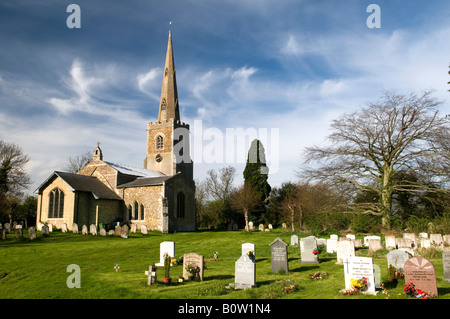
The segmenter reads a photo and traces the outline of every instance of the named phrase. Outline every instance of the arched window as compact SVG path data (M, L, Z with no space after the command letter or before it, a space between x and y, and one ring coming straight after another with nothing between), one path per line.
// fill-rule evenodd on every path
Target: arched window
M184 218L185 214L185 197L184 193L180 192L177 195L177 218Z
M144 207L141 203L140 208L140 219L143 220L144 220Z
M158 135L156 138L156 149L158 149L159 150L164 148L164 139L162 135Z
M133 220L138 220L138 216L139 204L136 200L134 203L134 216Z
M64 206L64 195L63 191L58 188L54 188L49 194L48 219L49 218L63 218Z

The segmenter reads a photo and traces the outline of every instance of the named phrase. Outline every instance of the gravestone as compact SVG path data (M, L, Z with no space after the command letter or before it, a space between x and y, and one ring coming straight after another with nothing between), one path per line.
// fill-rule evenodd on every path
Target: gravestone
M99 232L100 236L106 236L107 233L106 232L105 228L101 228Z
M337 251L337 239L333 239L329 238L331 239L327 239L327 253L333 253Z
M249 257L255 261L256 254L255 249L255 245L252 243L245 243L241 245L241 255L248 255L250 256ZM250 253L248 252L254 252L252 253L253 257L248 254Z
M375 284L373 263L372 258L368 257L348 257L343 260L344 266L345 289L347 290L350 289L350 279L360 279L365 277L367 281L367 290L361 292L363 293L372 294L376 294L375 289Z
M123 238L128 238L129 229L128 225L123 225L122 228L120 236Z
M420 238L420 247L423 248L431 248L431 246L430 239L428 238Z
M336 241L339 240L339 236L335 234L331 234L333 235L330 235L330 239L335 239Z
M86 225L83 225L82 228L82 233L83 235L87 235L88 234L88 230Z
M407 238L412 240L415 244L416 240L416 236L415 233L403 233L403 238Z
M286 223L282 223L282 227L283 229L287 229L287 224Z
M93 235L97 235L97 229L96 225L92 224L91 223L89 230L90 234Z
M235 289L246 289L256 287L256 265L254 261L250 259L247 255L242 255L235 263Z
M370 236L364 236L363 241L364 246L367 246L365 247L369 246L369 242L367 242L371 239L380 239L381 241L381 237L379 236L372 235Z
M281 269L284 272L289 272L288 265L288 257L287 248L288 244L284 242L281 238L277 237L270 245L271 255L271 268L272 272L277 272Z
M310 236L308 237L302 238L300 242L301 250L301 263L319 263L319 261L318 254L314 254L313 252L317 251L317 241L315 237L314 236Z
M396 241L395 236L391 235L386 235L385 238L385 246L387 250L396 249Z
M49 232L53 232L53 224L48 224L47 227L48 225Z
M291 235L291 241L290 245L293 246L297 246L299 244L299 240L298 235Z
M121 236L122 231L122 227L120 225L116 225L115 227L114 234L116 236Z
M115 235L115 230L112 230L112 229L108 231L108 235Z
M15 228L14 234L15 240L22 240L23 238L23 230L21 228L17 228L16 230Z
M272 230L273 228L272 224L269 224L268 227L269 230Z
M443 262L444 281L450 282L450 251L444 251L442 254Z
M68 231L67 226L67 224L66 223L62 223L61 225L61 229L62 233L66 233Z
M78 225L77 223L73 223L72 226L72 231L74 234L78 234Z
M7 239L6 234L6 232L4 228L1 228L0 231L0 236L1 240L5 240Z
M441 234L430 234L430 240L431 246L439 250L442 250L444 246L443 243L443 239Z
M376 239L370 239L368 240L369 252L375 252L375 251L383 249L382 245L381 240L380 238Z
M141 230L141 234L148 234L147 227L146 225L141 225L140 230Z
M11 224L9 223L5 223L4 226L5 233L8 234L11 232Z
M251 220L248 224L249 231L253 231L254 229L254 224Z
M41 229L43 236L49 236L49 229L47 225L43 225Z
M203 282L204 272L204 256L196 253L190 253L188 254L184 254L183 257L183 275L184 279L188 280L190 275L191 275L186 269L186 268L188 264L192 264L194 267L198 267L198 274L195 275L198 277L193 279L198 279Z
M29 227L28 230L29 236L29 240L35 240L37 236L36 235L36 231L35 227Z
M412 256L404 250L397 249L391 251L387 254L387 258L388 268L390 264L391 265L395 267L399 272L403 273L404 271L404 265L407 260Z
M360 239L355 239L353 240L355 248L362 248L363 246L363 241Z
M436 282L435 270L433 264L427 259L420 256L416 256L407 260L404 265L405 283L409 283L412 282L415 286L415 288L427 292L428 294L437 296L438 292Z
M348 234L347 233L346 238L353 240L355 240L355 235L353 234Z
M259 231L264 231L264 224L260 224L259 227Z
M443 238L444 244L450 245L450 235L443 235Z
M397 245L398 249L404 250L408 252L413 255L414 254L414 250L412 246L413 242L413 240L409 238L398 238L397 241Z
M132 233L136 233L137 225L133 223L132 225L131 223L130 229L131 234Z
M353 241L349 240L342 240L337 242L337 260L336 264L343 264L344 257L345 258L350 257L354 257L355 255L355 249Z
M171 241L165 241L160 243L160 262L155 265L158 266L164 266L164 254L166 254L166 253L172 258L176 257L175 256L175 243Z
M422 238L428 238L428 233L421 232L420 234L419 232L419 237Z
M157 282L157 276L156 267L150 266L148 271L145 271L145 275L149 276L148 277L147 285L152 285L152 284Z

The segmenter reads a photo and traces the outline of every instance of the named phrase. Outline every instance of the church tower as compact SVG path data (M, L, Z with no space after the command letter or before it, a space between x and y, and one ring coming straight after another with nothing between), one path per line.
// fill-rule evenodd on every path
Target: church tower
M149 122L147 128L147 153L144 162L144 168L161 172L166 175L174 175L181 172L188 180L193 180L193 164L190 157L189 136L189 125L181 122L180 117L177 87L171 31L169 31L169 35L166 56L159 107L158 120L155 122Z

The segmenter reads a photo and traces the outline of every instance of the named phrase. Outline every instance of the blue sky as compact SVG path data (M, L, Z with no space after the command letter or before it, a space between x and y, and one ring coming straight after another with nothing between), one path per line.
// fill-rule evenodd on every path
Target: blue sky
M236 185L241 181L245 158L235 144L234 158L227 162L226 131L231 130L256 131L265 146L269 168L269 182L274 186L295 178L295 170L299 168L303 147L322 143L329 132L330 122L342 115L379 99L384 90L396 90L400 92L435 90L435 97L444 101L440 109L443 114L450 113L448 85L450 56L450 2L445 0L428 1L394 0L321 0L243 0L233 1L191 0L147 1L21 0L0 2L0 139L19 144L30 158L28 170L34 183L30 188L30 193L55 170L63 169L69 157L93 150L99 140L105 160L140 167L145 156L147 122L156 120L169 28L172 32L182 121L191 124L191 154L194 160L194 175L197 180L203 180L208 169L233 165L237 170ZM81 7L81 29L69 29L66 24L67 6L73 2ZM381 29L367 28L367 6L377 3L381 10Z

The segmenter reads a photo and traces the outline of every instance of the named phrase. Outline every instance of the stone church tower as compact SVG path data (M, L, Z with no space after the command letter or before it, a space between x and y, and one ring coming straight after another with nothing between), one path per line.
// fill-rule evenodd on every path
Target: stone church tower
M183 174L188 179L193 180L193 164L190 156L189 129L189 125L181 122L180 117L175 66L171 33L169 30L169 36L166 56L159 108L158 120L155 122L149 122L147 128L147 153L144 162L144 168L161 172L167 175Z

